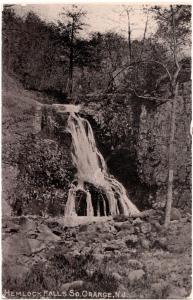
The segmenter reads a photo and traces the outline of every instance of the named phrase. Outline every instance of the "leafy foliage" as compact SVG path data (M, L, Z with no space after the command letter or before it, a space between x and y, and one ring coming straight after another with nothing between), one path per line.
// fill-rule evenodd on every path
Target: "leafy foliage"
M163 96L168 79L163 68L159 65L154 63L142 64L130 69L123 69L114 81L113 77L128 63L128 44L125 38L119 34L112 32L108 32L103 34L98 32L93 33L89 38L81 37L79 33L85 28L85 20L86 12L74 4L71 9L63 11L61 15L63 19L57 23L47 23L39 18L34 12L29 12L25 19L17 16L12 7L4 8L3 13L3 50L4 66L8 71L16 74L21 80L27 88L43 91L57 91L64 95L67 90L69 74L69 72L73 72L74 97L78 97L80 93L88 93L104 91L125 92L137 90L138 94L156 96ZM148 38L143 41L133 40L132 43L133 62L141 61L154 61L158 60L163 63L167 64L168 69L172 71L172 63L173 59L170 52L172 45L171 33L168 25L171 20L169 9L164 9L156 7L152 10L158 24L158 29L155 35ZM184 45L186 50L189 41L189 33L191 13L189 6L181 5L174 6L177 31L177 41L181 50ZM73 28L73 41L72 38L72 26ZM180 58L184 58L184 53Z
M20 152L18 161L19 165L18 184L17 188L15 192L14 200L12 204L14 211L19 214L24 213L43 215L47 214L56 215L64 214L64 207L67 197L69 185L72 179L73 172L73 168L70 161L70 157L69 153L65 153L55 142L48 140L42 140L37 137L29 137Z

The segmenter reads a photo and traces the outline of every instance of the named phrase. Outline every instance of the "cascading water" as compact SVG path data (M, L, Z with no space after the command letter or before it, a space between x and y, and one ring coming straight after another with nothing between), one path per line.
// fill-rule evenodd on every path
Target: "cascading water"
M67 131L72 135L72 157L73 163L77 170L76 178L72 183L69 191L68 198L65 209L65 217L77 218L78 215L76 207L77 195L80 191L84 196L84 201L86 201L86 205L85 216L90 217L101 216L101 210L103 216L111 216L121 214L128 216L139 212L135 205L128 199L126 191L122 184L119 182L112 176L108 174L107 167L104 158L97 148L96 145L93 132L90 123L85 119L79 116L77 106L70 105L66 105L66 109L64 110L70 113L68 120ZM95 205L95 210L93 204L96 199L92 199L92 195L87 186L88 182L98 189L103 192L102 200Z

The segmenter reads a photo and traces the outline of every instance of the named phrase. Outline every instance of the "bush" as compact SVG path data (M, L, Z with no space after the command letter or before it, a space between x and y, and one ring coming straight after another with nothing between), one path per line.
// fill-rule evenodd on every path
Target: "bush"
M67 197L69 186L72 179L74 170L71 161L70 153L65 152L55 141L48 140L44 140L36 136L31 135L26 140L22 147L18 157L19 172L17 180L17 187L14 195L14 199L11 204L15 213L20 215L21 214L54 215L52 216L64 214L64 207Z

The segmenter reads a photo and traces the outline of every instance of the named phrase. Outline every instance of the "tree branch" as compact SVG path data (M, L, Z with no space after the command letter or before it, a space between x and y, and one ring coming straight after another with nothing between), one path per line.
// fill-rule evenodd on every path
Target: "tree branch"
M169 98L165 99L167 98L161 98L149 96L143 96L138 94L134 88L130 88L134 93L136 97L142 99L152 101L156 102L154 101L157 101L163 103L164 103L170 100Z
M148 22L148 16L149 12L147 12L147 16L146 21L144 32L142 44L142 47L140 55L140 60L141 60L144 49L146 35Z
M174 50L173 48L174 61L177 68L177 70L181 70L180 69L179 63L177 58L176 43L177 45L176 36L176 29L174 15L173 5L169 6L171 7L172 21L172 26L173 38ZM178 72L179 74L179 71Z
M125 70L128 69L135 67L137 65L144 64L148 64L153 63L161 66L165 71L169 79L170 83L171 86L172 84L172 77L168 69L163 63L156 60L151 60L145 61L139 60L139 61L128 64L130 65L126 64L111 80L110 80L107 86L107 90L106 88L107 91L110 86L112 80L113 82L115 78L121 73Z

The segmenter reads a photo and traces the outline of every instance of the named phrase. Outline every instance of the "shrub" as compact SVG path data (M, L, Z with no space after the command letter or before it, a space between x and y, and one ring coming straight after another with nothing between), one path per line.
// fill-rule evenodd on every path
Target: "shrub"
M17 186L14 196L13 194L14 199L11 204L15 213L18 214L54 215L52 216L64 214L64 207L67 197L69 185L73 177L74 170L71 164L70 152L66 152L54 141L41 139L40 137L31 135L27 138L20 151L18 158L19 171L17 181Z

